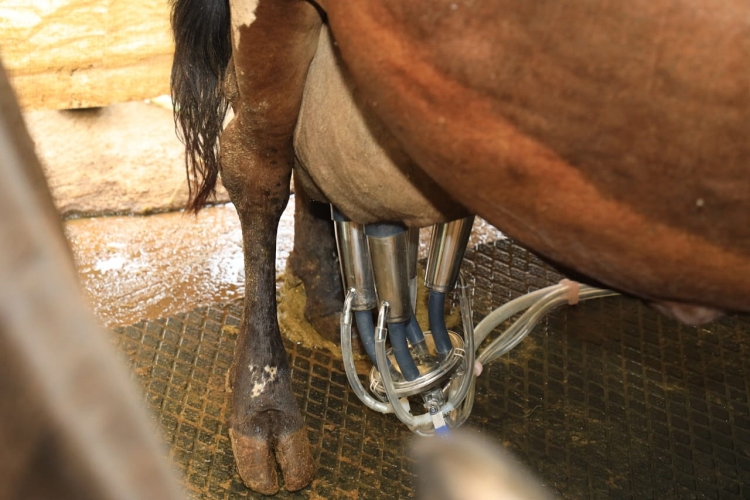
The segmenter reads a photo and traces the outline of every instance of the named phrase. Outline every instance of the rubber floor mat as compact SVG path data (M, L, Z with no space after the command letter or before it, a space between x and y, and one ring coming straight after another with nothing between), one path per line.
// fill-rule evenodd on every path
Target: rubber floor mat
M563 498L750 498L750 316L733 314L704 327L686 327L664 317L632 298L614 297L558 309L546 318L517 349L486 368L477 383L477 396L470 424L495 441L508 447ZM193 498L264 498L245 489L236 472L227 433L229 400L223 388L242 314L240 302L198 309L172 317L116 329L113 340L127 356L176 463ZM293 388L302 409L319 470L313 485L299 493L280 493L278 498L349 499L414 498L412 464L407 454L410 432L392 416L380 415L363 407L349 387L338 355L285 340L293 369ZM464 268L473 284L476 320L507 300L558 281L562 277L530 253L506 239L468 251Z

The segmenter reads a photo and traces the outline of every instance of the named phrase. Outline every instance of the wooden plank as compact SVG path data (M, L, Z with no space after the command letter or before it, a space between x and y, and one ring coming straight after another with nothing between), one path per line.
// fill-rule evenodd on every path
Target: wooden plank
M116 102L145 99L168 93L173 45L169 23L169 2L164 0L0 0L0 52L22 106L26 109L60 109L104 106Z

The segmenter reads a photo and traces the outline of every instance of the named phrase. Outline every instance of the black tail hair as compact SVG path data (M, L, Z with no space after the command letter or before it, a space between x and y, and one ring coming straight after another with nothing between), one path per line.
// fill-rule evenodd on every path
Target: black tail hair
M222 130L222 124L229 104L222 91L221 83L231 55L230 17L228 0L173 0L171 19L175 48L171 77L171 94L175 111L175 130L187 149L185 158L189 189L188 210L196 212L203 206L215 188L219 170L218 137Z

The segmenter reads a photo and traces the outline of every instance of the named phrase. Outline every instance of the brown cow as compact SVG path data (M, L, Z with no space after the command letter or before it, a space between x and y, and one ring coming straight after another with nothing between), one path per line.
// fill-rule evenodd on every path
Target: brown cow
M478 214L518 241L555 262L610 287L653 301L685 321L709 320L718 310L750 311L750 75L750 4L744 0L717 2L658 0L627 2L576 1L372 0L346 1L261 0L176 0L173 16L176 44L173 91L190 161L201 184L191 204L196 210L209 194L219 170L240 215L244 240L246 275L245 317L231 377L235 412L230 432L240 472L249 487L268 494L278 490L273 451L291 490L310 482L314 469L302 422L290 389L289 373L275 317L274 260L276 224L288 197L290 173L296 163L299 183L316 199L331 202L355 222L400 221L412 226L424 226L469 212ZM222 134L220 123L229 100L236 116ZM220 163L216 141L220 134Z

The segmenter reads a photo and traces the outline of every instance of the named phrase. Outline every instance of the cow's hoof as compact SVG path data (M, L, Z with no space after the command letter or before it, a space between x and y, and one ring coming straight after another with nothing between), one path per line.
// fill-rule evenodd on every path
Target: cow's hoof
M315 476L315 467L305 428L278 437L275 447L275 458L273 448L268 439L246 436L230 429L229 433L238 471L245 485L254 491L267 495L273 495L279 491L278 477L276 470L277 460L284 478L284 488L290 491L296 491L308 485Z
M279 438L276 448L276 457L284 475L284 487L289 491L296 491L301 489L308 485L313 480L316 470L305 428L303 428Z

